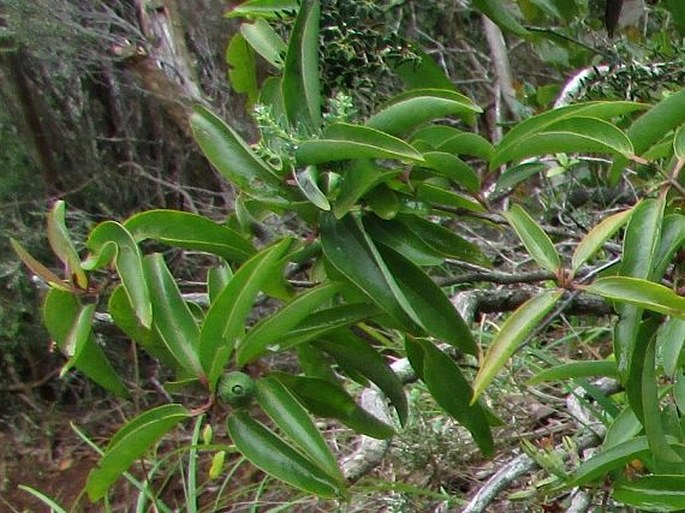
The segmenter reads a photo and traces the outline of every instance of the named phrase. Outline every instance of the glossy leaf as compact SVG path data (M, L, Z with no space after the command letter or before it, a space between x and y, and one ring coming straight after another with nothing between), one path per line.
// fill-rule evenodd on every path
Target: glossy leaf
M229 416L227 420L228 431L233 441L241 453L256 466L268 474L297 488L321 497L334 498L341 494L340 484L296 450L289 444L263 425L249 417L245 411L238 411Z
M572 259L572 270L575 274L597 251L601 249L605 242L611 238L629 219L632 214L632 209L630 209L610 216L595 226L582 240L574 252Z
M147 411L132 420L121 428L113 437L105 450L97 468L91 471L87 479L86 490L90 499L95 501L103 498L114 483L136 460L140 459L149 448L176 425L190 416L183 406L176 404L167 404Z
M439 340L446 342L468 354L477 355L478 349L469 328L459 314L457 310L444 293L423 271L394 250L387 248L379 248L382 257L401 292L411 306L414 319L425 331Z
M670 95L650 109L650 110L640 117L631 125L627 132L635 147L635 152L640 155L669 132L677 128L685 122L685 90L681 90Z
M120 224L113 221L105 221L97 226L91 233L87 243L89 248L94 254L91 261L96 268L109 263L110 255L113 255L115 266L125 290L140 322L145 327L149 328L152 323L152 308L150 300L150 292L144 278L142 256L139 247L129 231ZM100 258L104 256L104 261Z
M494 0L473 0L473 5L504 30L524 38L532 38L531 33L522 26L508 9L500 1Z
M501 327L499 332L495 337L484 357L474 382L474 396L473 401L477 400L507 362L510 357L542 320L562 296L563 290L549 290L538 295L527 301L508 317Z
M325 131L322 139L312 139L302 142L296 152L297 161L302 165L315 164L345 160L383 158L400 160L412 162L423 162L423 157L420 152L404 141L386 133L369 127L344 123L336 123L328 127Z
M239 344L236 357L238 367L242 367L262 354L270 345L275 344L282 338L287 338L287 333L295 328L315 311L330 300L341 288L340 284L333 282L327 282L297 296L277 311L265 317L256 324Z
M664 200L647 199L643 201L633 209L634 212L627 227L624 243L624 252L620 271L621 275L647 279L651 277L654 261L658 248L664 211Z
M543 230L526 212L520 205L513 205L508 212L503 214L509 223L514 229L526 248L530 255L540 266L553 273L557 273L559 271L561 264L560 258L552 242Z
M429 168L437 172L442 176L451 180L462 187L469 192L475 194L479 192L480 188L480 179L475 171L466 163L457 157L451 154L443 152L427 152L423 154L426 163L421 166Z
M282 188L280 179L265 162L254 153L247 144L228 124L204 107L199 105L194 107L193 113L190 117L190 124L195 138L205 156L221 175L233 183L245 193L257 199L265 198L274 203L283 202L282 198L288 197Z
M554 381L559 381L579 378L600 376L603 377L618 377L618 371L615 361L603 360L605 361L579 361L563 363L544 370L538 373L526 382L529 385L534 385L545 382Z
M217 223L203 216L186 212L159 209L146 211L131 217L124 223L124 227L129 231L138 242L148 239L153 239L168 245L193 250L203 251L220 256L230 261L243 262L257 252L252 246L242 235L228 227Z
M657 336L657 344L659 348L659 360L663 368L666 375L672 379L674 378L680 362L680 358L685 340L685 319L669 318L659 328Z
M324 192L321 191L317 182L318 180L318 172L315 166L309 165L303 170L295 172L295 176L296 184L304 196L313 204L320 209L326 211L331 210L331 206Z
M287 12L297 12L300 3L296 0L247 0L232 8L226 15L228 17L254 17L277 18Z
M357 432L374 438L385 439L392 437L395 433L393 428L359 407L352 397L339 385L327 380L316 378L278 374L278 378L299 398L309 411L318 416L336 419Z
M483 407L478 401L471 403L470 400L473 395L473 390L456 363L448 356L428 341L422 340L407 343L419 345L423 353L422 361L423 365L422 379L438 404L451 416L469 430L484 456L489 458L494 452L494 442L485 411Z
M369 209L381 219L388 220L394 219L397 215L401 207L399 198L395 191L388 187L384 184L380 184L366 194L364 200Z
M481 136L475 133L463 131L453 127L444 125L431 125L418 130L412 135L411 142L417 146L422 142L429 145L433 150L448 153L455 155L467 155L481 158L488 162L494 153L494 148L491 143Z
M340 364L346 368L353 369L379 387L390 401L397 412L401 425L406 424L408 413L408 405L402 383L383 357L367 342L356 336L348 330L332 332L315 345L320 347Z
M487 210L478 202L464 195L450 191L440 186L430 183L424 182L419 185L417 189L417 197L421 200L439 206L443 206L473 212L483 213Z
M385 221L372 217L366 221L365 226L367 230L374 242L382 244L397 251L418 266L433 266L442 264L444 257L437 251L431 247L405 225L395 220Z
M482 109L475 104L466 96L449 89L419 89L417 90L410 90L395 97L383 108L367 120L366 125L386 133L397 136L402 135L416 127L438 118L454 115L481 113Z
M154 325L169 351L174 357L180 366L188 370L195 377L199 378L204 375L198 353L199 336L200 332L196 321L187 304L181 295L180 291L161 254L156 253L146 257L144 261L145 278L150 288L153 313Z
M254 105L258 98L258 91L256 61L253 49L247 42L242 33L236 33L230 40L226 53L226 63L228 67L228 77L233 90L237 93L242 94L246 94L250 105Z
M290 244L290 239L283 239L278 243L261 251L241 266L208 311L201 329L199 344L199 356L202 367L207 376L210 389L214 390L217 381L233 350L237 338L243 334L246 319L252 307L257 293L264 285L271 273L282 265L282 259Z
M508 190L513 189L519 184L525 181L529 178L548 170L550 168L545 163L539 162L525 162L518 165L506 168L497 180L493 194L496 196Z
M11 237L10 244L15 252L26 266L37 276L44 282L52 287L68 292L75 292L75 287L58 276L44 265L33 257L19 242L12 238Z
M614 500L636 508L640 511L674 512L685 510L685 476L679 475L648 475L634 480L622 482L615 487L612 493Z
M321 97L319 79L319 29L320 7L318 0L302 0L296 20L290 36L290 40L285 59L282 82L282 90L286 115L292 127L296 128L301 125L309 129L309 133L316 133L321 125Z
M66 221L65 202L61 200L56 201L47 217L47 232L49 244L54 252L64 264L66 273L75 286L82 290L88 289L88 279L85 273L81 267L80 259L71 239L66 226Z
M225 263L217 267L210 268L207 273L207 288L210 304L216 300L233 277L233 273L230 266L226 263Z
M623 303L628 303L646 309L681 319L685 319L685 299L669 288L664 286L644 279L628 277L608 277L600 279L588 286L584 287L584 291Z
M59 376L64 376L69 369L78 361L92 334L92 327L96 305L95 303L81 306L72 326L63 342L61 347L62 351L69 359L63 367Z
M287 46L268 22L263 19L259 18L250 23L243 23L240 28L241 34L254 51L264 58L268 62L277 68L281 69L284 64L284 57L287 50Z
M403 172L400 170L388 170L376 164L372 160L360 159L352 162L350 166L344 172L342 179L339 193L333 206L333 212L336 218L340 219L346 215L357 203L365 194L381 183L388 181L398 176Z
M544 155L552 153L569 153L573 152L590 153L605 153L623 155L629 157L635 152L631 141L626 134L609 122L596 118L575 116L559 120L546 127L544 131L534 133L519 140L514 144L502 147L502 143L491 160L490 169L494 169L508 162L534 156Z
M268 376L257 381L257 401L260 406L284 434L296 445L303 455L342 486L344 479L337 462L321 433L314 423L305 409L289 390L274 377Z
M583 462L578 468L567 485L569 487L581 486L596 481L604 479L607 474L616 469L621 468L635 459L639 459L648 454L649 448L646 437L640 436L602 451L598 454Z
M673 142L675 157L682 160L685 159L685 125L681 125L676 131L674 138L674 144Z

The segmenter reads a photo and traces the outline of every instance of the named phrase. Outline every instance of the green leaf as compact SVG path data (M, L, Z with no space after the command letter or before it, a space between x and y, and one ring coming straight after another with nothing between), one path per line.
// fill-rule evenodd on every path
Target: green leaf
M381 184L367 193L364 199L369 209L377 216L385 220L390 220L396 217L401 207L400 199L395 191L384 184Z
M365 226L372 239L376 242L394 249L418 266L434 266L442 264L444 257L437 251L431 247L405 225L395 220L387 221L383 221L372 216L366 221Z
M180 291L161 254L148 255L144 260L144 267L145 277L150 288L153 313L154 326L168 349L180 366L191 372L193 376L201 379L204 375L198 353L198 347L200 330L194 317L187 304L182 297Z
M484 357L474 383L474 394L473 401L476 401L507 362L510 357L553 307L563 294L563 290L549 290L531 298L519 307L503 324Z
M615 361L603 360L605 361L577 361L564 363L544 370L538 373L528 380L527 384L533 386L545 382L598 376L607 377L618 377L618 371Z
M392 437L395 433L394 429L359 407L352 397L340 385L324 379L299 376L294 376L278 373L277 378L284 384L302 401L309 411L318 416L336 419L357 432L374 438L385 439Z
M676 157L681 160L685 159L685 125L681 125L676 131L674 138L674 152Z
M494 443L485 411L479 401L469 403L474 391L455 362L431 343L424 340L419 340L411 342L408 339L407 344L417 344L423 352L422 362L423 366L422 378L436 402L451 416L469 430L481 451L486 458L494 454Z
M92 334L92 325L95 312L96 304L81 305L79 311L69 332L63 342L61 348L63 352L69 359L63 367L59 376L64 376L69 369L78 361Z
M299 2L296 0L247 0L234 7L226 13L226 17L260 17L277 19L287 12L296 12L299 8Z
M457 157L451 154L443 152L427 152L423 154L425 162L422 166L433 170L437 172L442 176L451 180L473 194L477 194L480 190L480 179L476 172L467 164Z
M412 59L402 60L394 66L393 70L400 78L407 89L423 89L427 88L442 89L453 89L454 85L444 71L433 58L417 47L412 49L418 58Z
M86 485L86 490L90 499L94 501L102 499L113 484L136 460L140 459L149 448L181 421L186 419L190 416L184 407L178 404L167 404L144 412L124 426L113 436L96 468L90 472Z
M685 122L685 89L684 89L670 95L650 109L649 111L637 119L628 129L627 134L633 142L636 154L640 155L669 132L677 128Z
M295 172L295 176L296 184L304 196L313 204L320 209L326 211L331 211L331 206L326 196L319 187L318 183L318 172L316 166L310 165L303 170Z
M227 426L230 436L241 453L251 462L260 469L278 479L295 487L318 496L328 498L335 498L341 494L341 486L337 481L307 459L281 438L263 425L249 417L245 411L237 411L228 417Z
M649 448L646 437L640 436L614 446L601 452L582 463L578 468L567 485L569 488L577 486L581 486L598 480L602 480L612 471L621 468L635 459L639 459L648 454Z
M59 348L63 351L70 333L81 311L81 304L73 294L56 288L51 288L46 295L42 310L44 323L52 339L57 343ZM105 356L103 351L91 335L87 339L82 349L71 364L97 384L121 397L129 397L129 392Z
M652 277L653 264L658 249L665 204L663 200L648 199L643 201L633 209L633 213L627 226L623 249L624 249L620 272L621 275L647 279Z
M48 496L28 486L24 485L18 485L17 488L30 494L42 502L46 505L51 508L49 513L69 513L52 499Z
M416 127L433 120L455 114L460 115L481 113L482 109L471 101L469 97L448 89L414 89L393 97L387 105L367 120L366 125L389 134L399 136L407 133Z
M134 215L124 222L124 226L132 235L138 243L149 238L171 246L206 252L220 256L230 261L242 262L253 256L256 252L252 245L239 233L226 226L221 225L203 216L174 210L156 209Z
M242 33L236 33L230 40L226 53L226 62L228 66L228 77L233 90L237 93L247 95L249 104L253 105L257 102L258 96L257 71L255 57L253 49L247 42Z
M473 0L473 5L486 15L497 25L504 30L512 33L526 39L530 39L534 36L522 26L508 9L500 1L494 0Z
M242 367L259 356L271 345L276 343L282 338L287 338L286 334L297 326L340 291L341 284L333 282L327 282L297 296L276 312L260 320L247 334L238 346L236 359L238 367Z
M417 187L417 198L421 200L438 206L442 206L474 212L482 213L487 210L478 202L464 195L453 192L433 183L423 182Z
M659 327L657 337L657 344L659 348L659 359L664 371L665 375L673 379L680 364L680 358L685 340L685 319L669 318Z
M66 215L64 201L58 200L54 205L47 217L47 232L49 244L54 252L65 265L65 273L76 287L85 291L88 287L88 279L85 273L81 267L80 259L68 232L65 219Z
M602 446L604 451L610 448L633 439L643 430L642 424L632 409L627 405L614 419L610 425L605 436Z
M11 237L10 244L15 252L26 266L36 275L51 287L59 289L66 292L75 292L74 286L70 283L62 279L36 259L17 241Z
M281 180L265 162L254 153L243 139L226 123L203 106L198 105L193 108L193 113L190 117L190 125L194 136L202 151L211 164L218 170L220 174L233 183L245 193L259 200L267 200L272 203L283 204L289 198L281 183Z
M494 148L491 143L481 136L475 133L470 132L466 132L450 126L440 125L430 125L416 131L412 136L411 143L418 146L422 142L429 145L433 150L457 155L466 155L478 157L486 161L490 160L494 152Z
M233 273L230 266L226 263L225 263L217 267L210 268L207 273L207 287L210 304L214 303L224 289L233 277Z
M642 308L681 319L685 319L685 299L668 287L643 279L628 277L604 277L583 289L587 292L620 302L636 305Z
M652 279L659 280L664 275L668 267L676 254L682 247L685 242L685 216L678 214L672 214L664 217L663 220L657 249L653 261L653 268Z
M559 272L561 265L560 258L552 242L543 230L526 212L520 205L513 205L508 212L503 214L509 223L514 229L533 259L542 267L553 273Z
M353 369L360 374L378 386L388 398L397 412L401 425L406 424L408 413L408 406L402 383L383 357L367 342L356 336L348 330L340 330L329 334L322 340L316 343L316 346L321 348L330 355L342 366L348 369Z
M87 245L94 254L90 261L96 267L107 264L113 255L115 266L125 290L138 318L143 326L149 328L152 323L152 308L150 300L150 292L144 278L142 256L139 247L130 232L119 223L112 221L101 222L91 233Z
M318 57L319 53L319 29L320 7L318 0L302 0L298 14L291 35L284 66L282 82L282 90L286 114L291 126L295 128L302 126L307 128L311 134L318 131L321 125L321 100Z
M537 162L526 162L512 167L508 167L500 176L497 181L493 194L494 196L498 196L507 190L514 189L518 184L523 182L532 176L536 175L548 170L549 168L545 163Z
M595 226L582 240L574 252L572 259L572 269L573 273L577 272L595 253L603 247L604 243L614 235L629 219L634 210L630 209L610 216Z
M357 203L364 195L378 185L388 181L402 174L402 170L388 170L378 165L371 160L364 159L360 159L351 162L347 169L344 171L338 196L333 207L333 212L336 218L340 219L346 215Z
M241 24L240 31L243 37L256 53L262 56L268 62L280 70L284 66L283 58L287 51L287 47L281 38L268 22L263 19L259 18L250 23L245 23Z
M493 170L507 162L533 156L546 155L552 153L606 153L623 155L629 158L634 152L633 144L626 134L609 122L596 118L575 116L556 121L545 127L544 131L537 132L517 140L516 143L504 146L504 142L500 143L490 163L490 169Z
M265 284L267 279L271 279L270 275L284 264L282 259L291 242L287 237L276 244L261 251L241 266L208 311L200 332L199 353L200 361L208 380L210 390L214 390L216 383L229 359L237 338L243 334L246 319L252 307L257 293Z
M478 355L478 348L473 338L469 328L459 314L457 310L444 293L423 271L397 252L389 248L378 248L388 269L395 280L401 292L411 306L413 319L428 333L439 340L446 342L466 353L474 355Z
M412 162L423 162L423 157L420 152L404 141L386 133L369 127L344 123L331 124L324 132L323 139L313 139L302 142L296 152L297 161L303 165L346 160L377 158L397 159Z
M257 381L257 400L260 406L284 434L290 438L307 458L332 478L342 487L344 483L344 478L339 468L336 460L323 437L302 405L282 383L272 376L268 376Z
M615 487L612 493L613 499L642 511L674 512L685 510L685 476L679 475L650 475L641 477L635 480L623 481Z

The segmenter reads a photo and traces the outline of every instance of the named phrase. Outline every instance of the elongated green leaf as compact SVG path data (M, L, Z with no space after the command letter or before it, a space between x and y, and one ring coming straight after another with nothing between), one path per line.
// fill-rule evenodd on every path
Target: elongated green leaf
M477 400L505 364L509 358L537 325L548 313L563 294L563 290L550 290L533 297L522 305L506 320L486 353L473 385L474 393L473 401Z
M310 461L323 470L341 486L343 486L344 478L339 468L336 460L323 437L304 408L288 389L275 378L270 376L257 381L257 400L260 406L282 431L296 444L299 449Z
M451 416L469 430L484 456L491 456L494 452L494 443L485 411L479 401L471 403L470 399L473 395L473 390L457 365L452 359L428 341L422 340L412 342L422 347L423 355L423 380L437 403Z
M201 378L204 374L198 354L198 347L200 331L196 321L187 304L182 297L175 280L171 274L161 254L153 254L146 257L144 261L145 278L150 286L154 325L161 338L180 366L188 370L196 377Z
M98 465L89 475L86 485L86 490L90 499L95 501L103 498L109 489L119 477L155 443L164 435L180 422L190 416L184 407L178 404L167 404L147 411L131 421L116 433L105 450L104 454Z
M360 159L352 162L350 166L346 169L342 177L342 182L338 196L333 207L333 212L336 218L340 219L346 215L357 203L365 194L381 183L388 181L398 176L403 172L400 170L388 170L376 164L372 160Z
M382 257L402 293L407 299L411 305L415 319L425 331L439 340L444 341L468 354L477 355L478 349L469 328L459 314L457 310L440 288L419 268L394 250L387 248L379 248Z
M375 213L379 217L385 220L390 220L396 217L401 207L399 197L395 191L384 184L380 184L366 194L364 200L369 209Z
M228 17L253 17L276 18L287 12L296 12L299 8L299 2L296 0L247 0L232 8L226 15Z
M290 239L283 239L278 243L263 250L245 263L235 274L208 311L200 332L199 353L200 361L207 377L210 389L214 390L217 381L233 350L237 338L243 334L245 321L254 301L255 296L276 269L283 265L282 259L290 244Z
M653 107L646 113L637 119L630 127L627 132L635 147L635 152L640 155L669 132L677 128L685 122L685 90L682 90L670 95Z
M91 233L87 245L94 254L91 261L95 266L107 265L110 259L110 255L113 255L115 266L125 290L140 322L145 327L150 327L152 322L152 308L150 300L150 293L146 282L144 278L142 256L139 248L129 231L120 224L113 221L105 221L97 226ZM104 260L98 257L104 255Z
M309 411L318 416L336 419L357 432L379 439L386 439L392 437L395 433L394 429L359 407L352 397L339 385L325 379L289 375L278 373L277 377L283 383L301 400Z
M617 501L636 508L640 511L671 512L682 511L685 507L685 476L679 475L652 475L641 477L637 480L625 481L616 486L611 495Z
M228 227L219 224L205 217L195 214L172 210L156 209L134 215L124 222L124 226L138 242L148 239L153 239L172 246L195 250L204 251L220 256L230 261L242 262L256 253L255 249L242 235Z
M405 307L411 309L406 299L400 290L392 275L378 253L376 248L362 229L361 223L357 223L353 217L349 215L340 220L336 220L331 214L322 213L320 222L322 248L327 260L343 275L348 279L371 300L394 319L404 325L411 326L413 317L405 311Z
M678 214L672 214L664 217L661 229L660 239L658 245L653 261L653 270L652 279L657 280L662 278L677 252L682 248L685 243L685 216Z
M685 341L685 319L669 318L659 328L657 336L657 340L659 359L666 375L672 379L674 378L678 367L680 363L680 357Z
M545 163L539 162L526 162L510 167L509 167L502 173L497 181L493 194L497 196L507 190L512 189L532 176L536 175L548 170L550 168Z
M398 136L405 134L412 129L435 119L455 114L459 115L466 114L481 113L482 109L472 102L468 97L449 89L419 89L417 90L410 90L391 99L388 105L367 120L366 125L389 134Z
M41 501L47 506L51 508L49 513L69 513L51 498L37 490L25 485L18 485L17 488L30 494Z
M75 286L83 290L88 289L88 279L85 273L81 267L80 259L67 230L66 225L66 209L64 201L58 200L53 206L47 218L47 233L49 243L52 249L65 266L65 272Z
M627 227L624 243L624 249L620 272L621 275L647 279L652 277L652 270L659 243L665 205L663 200L647 199L635 207Z
M321 190L317 182L318 180L318 173L316 167L312 165L308 165L304 170L296 172L295 175L296 182L298 187L304 196L313 204L320 209L326 211L331 210L331 206L326 196Z
M314 464L273 432L260 423L250 418L245 411L237 411L228 417L227 422L228 431L233 441L243 455L256 466L268 474L297 488L321 497L334 498L342 493L341 486L336 480Z
M527 39L532 38L532 34L521 25L507 8L500 1L494 0L473 0L473 5L487 16L502 29Z
M423 240L426 244L445 257L454 259L459 261L468 262L488 268L492 266L491 262L478 246L467 241L450 230L438 224L418 216L408 215L401 215L399 221L406 226L417 236Z
M623 409L610 425L608 429L602 446L604 451L612 447L633 439L643 430L643 425L629 406Z
M598 376L617 377L618 373L617 367L615 361L577 361L562 364L543 370L528 380L527 385L534 385L545 382Z
M57 343L58 347L63 351L68 337L78 317L82 307L75 295L59 289L51 288L46 295L42 310L44 323L50 335ZM101 348L91 335L87 339L77 358L72 361L73 366L83 373L97 384L121 397L129 397L129 392L105 356Z
M284 64L284 57L287 51L287 46L268 22L263 19L259 18L251 23L243 23L240 28L241 34L253 50L278 69L282 68Z
M551 153L569 153L573 152L588 153L605 153L622 155L629 157L635 152L631 140L620 129L608 122L597 118L575 116L559 120L546 127L544 132L537 132L517 141L517 144L498 148L490 163L490 170L495 169L507 162L533 156L544 155Z
M443 152L428 152L424 153L425 164L421 166L426 167L438 172L441 175L451 180L465 189L469 192L475 194L479 192L480 188L480 179L474 170L466 163L457 157L451 154Z
M653 311L681 319L685 319L685 299L672 290L662 285L644 279L628 277L606 277L598 280L592 284L583 288L587 292L620 302L631 304Z
M382 244L397 251L415 264L421 266L432 266L439 265L444 261L444 257L437 251L431 247L405 225L395 220L388 221L384 221L371 217L364 223L367 230L374 242Z
M60 372L62 377L78 361L91 336L92 330L92 325L95 312L96 304L82 305L74 322L62 345L62 351L69 359Z
M266 350L268 346L276 343L290 331L295 328L315 310L319 308L335 295L341 288L340 283L331 282L325 283L297 296L278 311L264 318L251 329L240 343L237 349L237 366L241 367L258 357Z
M613 470L620 468L633 460L638 459L648 454L649 448L646 437L640 436L607 449L585 461L580 465L567 486L571 487L580 486L602 479Z
M316 345L332 356L337 362L346 368L351 368L377 385L388 398L396 410L401 424L405 424L408 414L408 406L402 383L381 355L365 341L355 335L348 330L340 330L326 336L324 340L318 341Z
M11 237L10 244L15 252L26 266L37 276L50 286L66 292L75 292L75 287L70 283L62 279L36 259L17 241Z
M453 89L454 85L445 72L432 57L417 47L412 49L417 58L413 59L402 60L396 64L393 70L400 78L407 89L422 89L426 88L445 89Z
M236 33L230 40L229 44L226 51L226 63L228 66L228 77L233 90L237 93L247 95L248 105L254 105L258 98L258 90L256 61L253 48L247 42L242 33Z
M386 133L369 127L344 123L336 123L328 127L323 135L323 139L314 139L305 141L301 144L296 152L296 157L299 163L303 165L354 159L369 159L378 158L397 159L412 162L423 162L423 157L420 152L404 141Z
M679 159L685 159L685 125L681 125L676 131L674 138L674 144L673 142L675 156Z
M439 206L444 206L467 211L483 213L487 210L478 202L464 195L450 191L441 186L425 182L419 185L417 189L417 197L421 200Z
M123 287L119 285L113 291L108 301L108 311L112 317L114 324L139 345L153 357L159 360L165 365L177 369L179 365L175 358L169 351L157 330L144 327L137 318Z
M298 14L291 35L284 66L282 82L282 90L286 114L292 127L304 126L308 128L311 134L317 132L321 125L321 95L320 91L318 58L319 52L319 29L320 7L318 0L302 0Z
M478 157L488 162L494 153L494 148L491 143L481 136L471 132L465 132L453 127L442 125L431 125L418 130L412 135L411 142L417 146L421 143L428 144L433 150L448 153L455 155L468 155Z
M574 252L572 259L572 271L575 273L583 265L602 247L604 243L616 233L629 219L632 214L632 209L630 209L610 216L594 227L582 240Z
M533 259L542 267L551 272L555 273L559 271L561 264L560 258L552 242L543 230L526 212L520 205L514 205L508 212L504 213L505 218L514 229Z
M217 267L213 267L208 270L207 277L207 287L210 305L216 300L233 277L233 273L230 266L226 263L225 263Z
M226 123L203 106L195 106L194 111L190 118L190 125L196 140L206 157L219 173L238 187L245 193L257 199L267 199L273 203L278 203L280 198L288 198L288 194L282 186L280 179L268 165L254 153L243 139Z

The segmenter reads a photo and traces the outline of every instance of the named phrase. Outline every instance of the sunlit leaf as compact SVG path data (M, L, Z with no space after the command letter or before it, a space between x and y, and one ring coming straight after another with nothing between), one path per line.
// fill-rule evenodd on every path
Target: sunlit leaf
M605 361L580 361L563 363L544 370L538 373L527 381L527 385L534 385L545 382L554 381L559 381L578 378L599 376L604 377L617 377L618 373L616 362L607 360Z
M541 266L549 271L554 273L558 272L561 265L560 258L553 244L547 235L543 230L526 212L520 205L513 205L508 212L503 214L507 220L514 229L533 259Z
M574 273L592 257L597 251L601 249L605 242L613 236L628 220L632 214L632 209L630 209L610 216L605 219L594 227L589 233L584 236L574 252L572 259L572 270Z
M331 206L326 196L319 187L318 183L318 173L316 167L311 164L304 169L295 173L296 184L304 196L313 204L320 209L326 211L330 210Z
M668 287L644 279L620 276L601 278L590 285L582 288L586 291L621 303L627 303L646 309L681 319L685 319L685 299Z
M241 34L254 51L260 55L271 64L280 69L284 66L283 58L288 48L281 38L268 22L263 19L259 18L251 23L243 23L240 28Z
M685 507L685 476L679 475L651 475L641 477L635 480L624 481L617 485L612 492L612 496L615 500L638 509L640 511L669 512L682 511Z
M299 8L299 2L296 0L247 0L232 8L227 12L226 16L230 18L233 17L254 17L277 18L287 12L296 12Z

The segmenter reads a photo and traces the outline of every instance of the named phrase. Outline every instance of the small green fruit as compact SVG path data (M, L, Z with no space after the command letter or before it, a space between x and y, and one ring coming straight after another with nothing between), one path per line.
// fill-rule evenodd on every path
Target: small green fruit
M256 391L256 382L248 375L239 371L232 371L222 376L218 384L218 396L225 402L234 407L242 407L247 405L255 395Z

